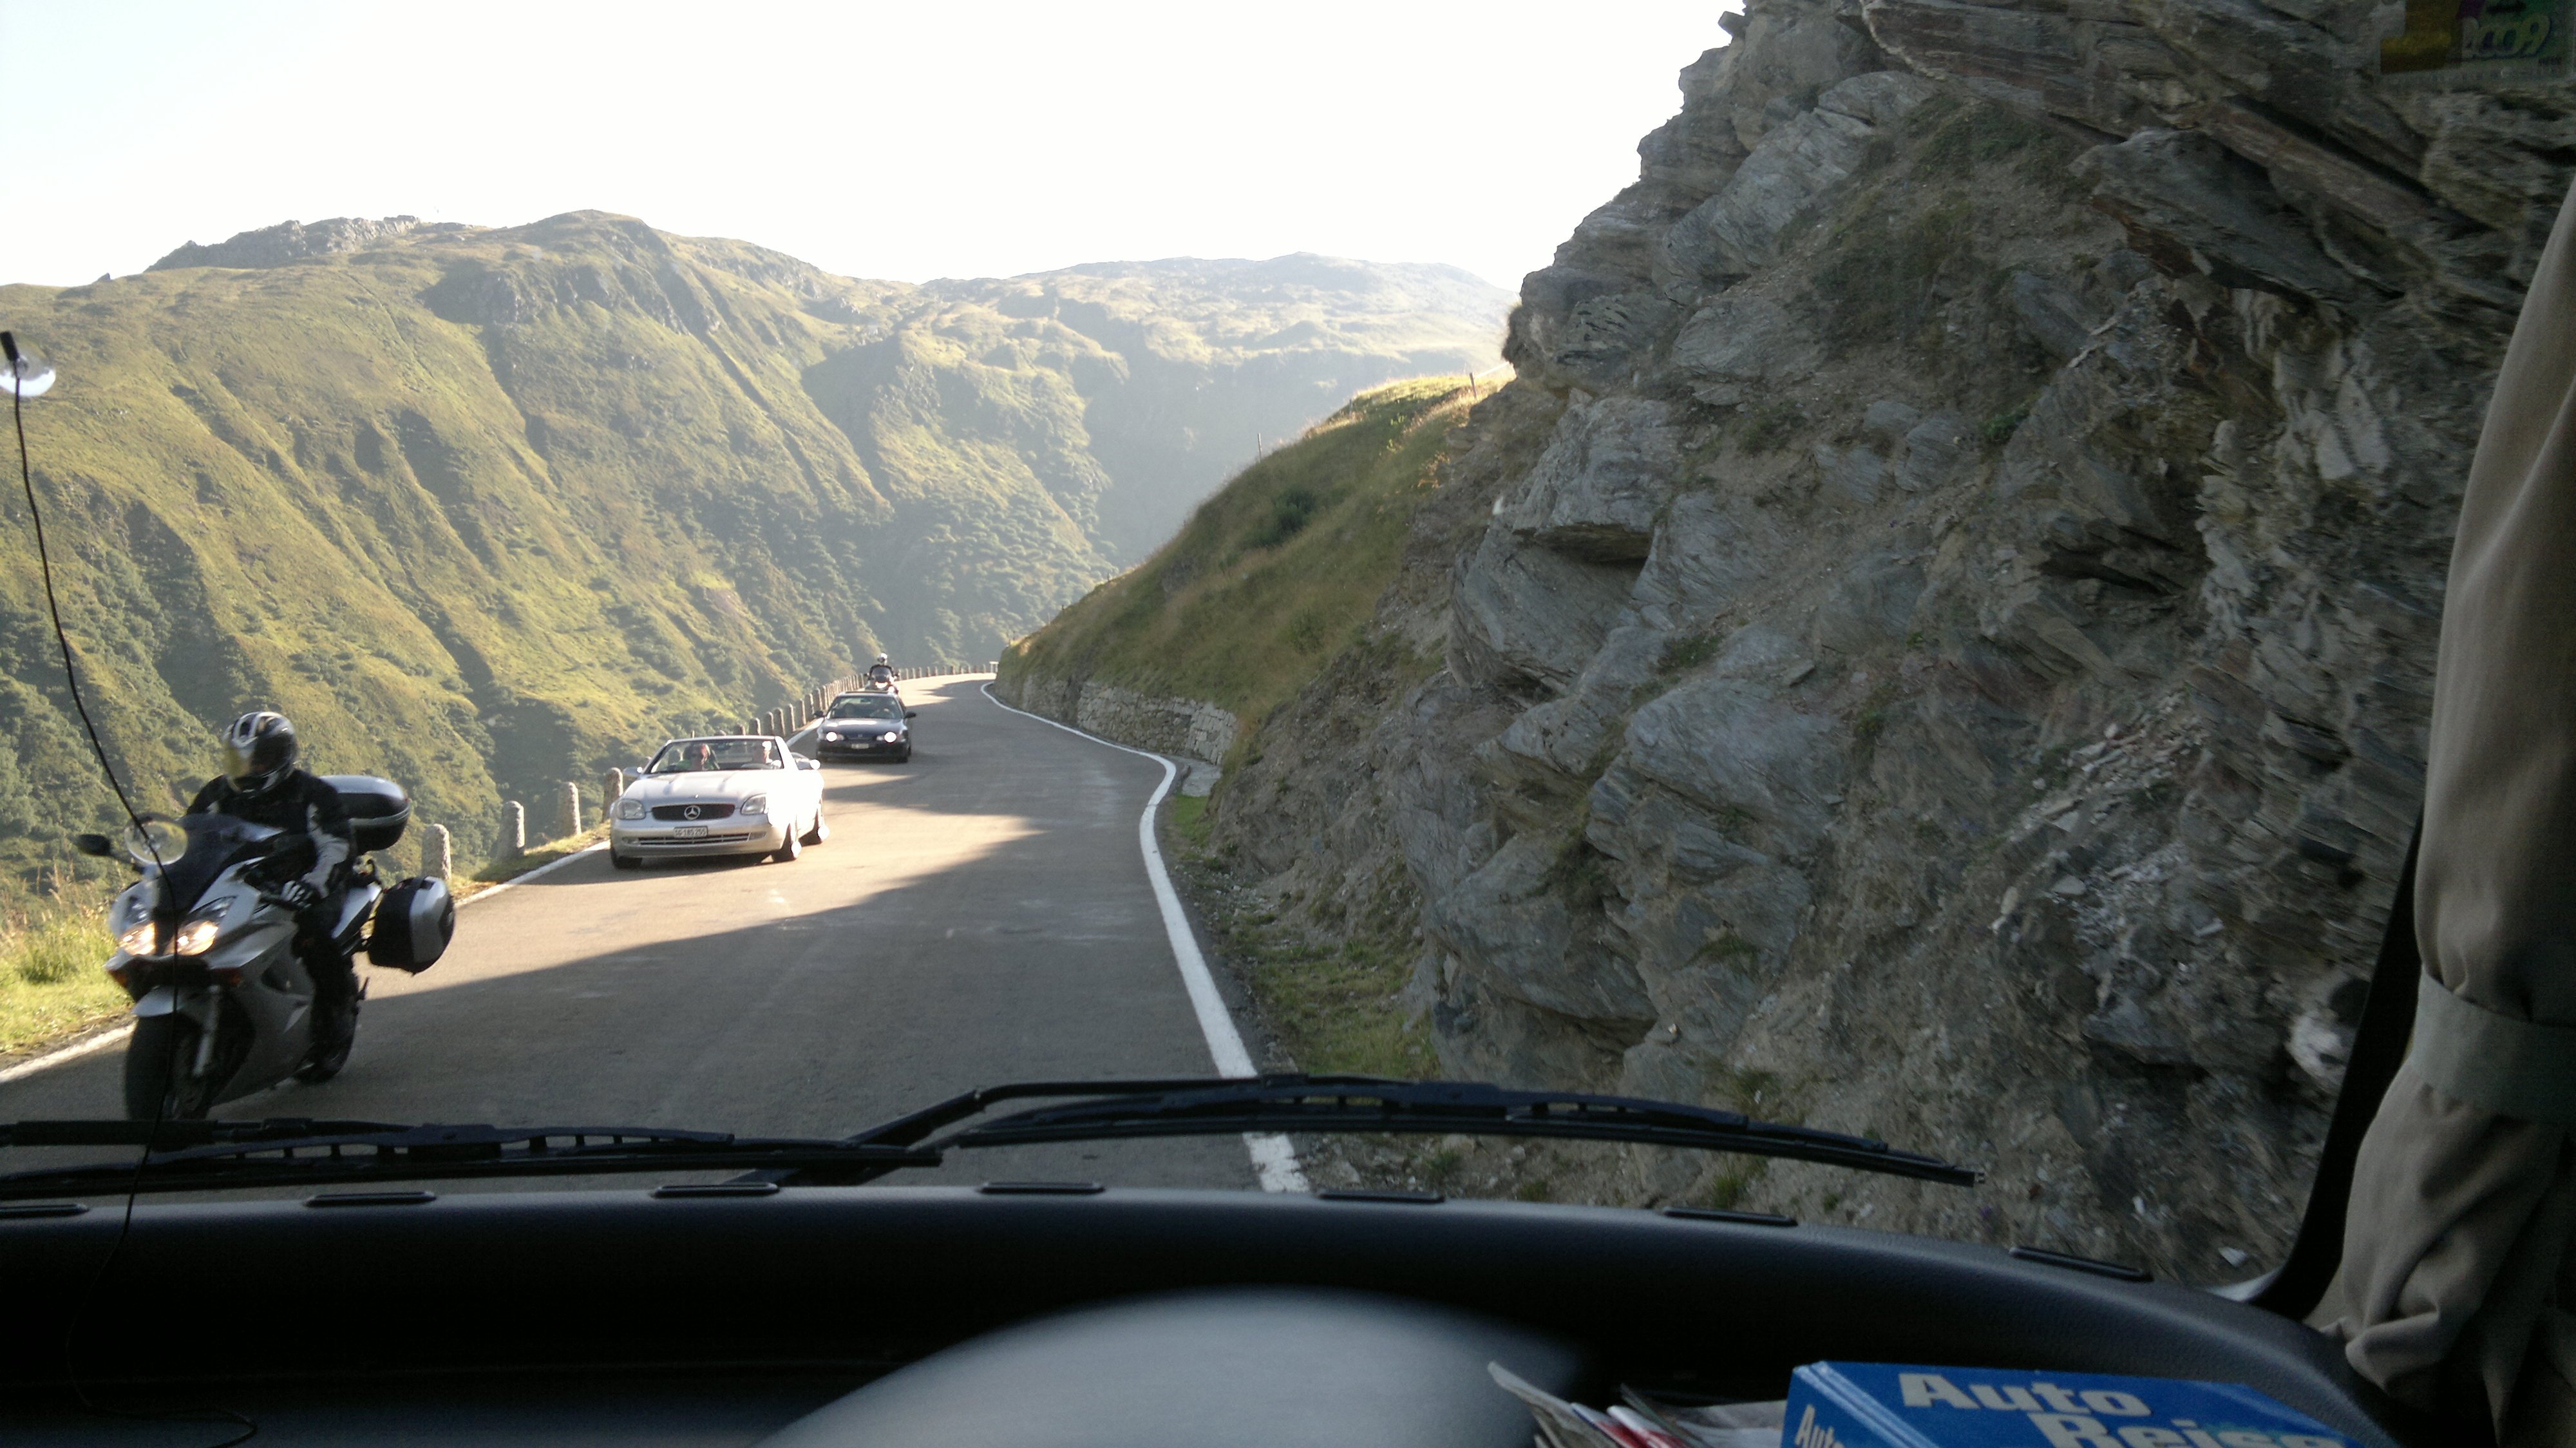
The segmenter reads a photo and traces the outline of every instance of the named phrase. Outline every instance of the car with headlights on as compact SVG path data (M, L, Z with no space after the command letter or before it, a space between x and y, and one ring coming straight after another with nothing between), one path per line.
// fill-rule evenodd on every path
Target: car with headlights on
M837 695L816 725L815 755L824 760L885 759L900 763L910 760L913 746L910 722L916 712L905 708L899 694L871 690Z
M616 869L634 869L649 859L763 854L779 861L794 861L805 845L821 844L829 835L822 808L820 765L815 759L795 753L776 736L726 735L676 739L666 743L610 807L610 856Z

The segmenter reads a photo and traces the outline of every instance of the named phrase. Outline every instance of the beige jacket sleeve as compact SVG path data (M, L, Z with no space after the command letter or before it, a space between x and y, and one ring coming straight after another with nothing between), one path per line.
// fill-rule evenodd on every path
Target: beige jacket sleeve
M2353 1366L2403 1399L2514 1444L2576 1444L2576 1317L2569 1245L2576 1218L2576 842L2576 236L2576 194L2561 211L2507 353L2467 485L2448 581L2430 737L2424 835L2417 878L2418 939L2428 968L2414 1043L2360 1150L2341 1278L2348 1315L2337 1326Z

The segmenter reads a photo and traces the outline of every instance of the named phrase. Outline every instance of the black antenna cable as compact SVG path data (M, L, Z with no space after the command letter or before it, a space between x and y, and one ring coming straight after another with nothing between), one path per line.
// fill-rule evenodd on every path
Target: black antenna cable
M5 355L17 449L21 466L22 486L33 526L42 583L72 702L85 730L90 747L137 838L159 865L158 855L143 822L109 760L81 690L55 590L41 514L32 483L23 417L22 354L12 331L0 330L0 355Z
M27 366L12 331L0 330L0 351L12 403L12 416L23 488L33 526L42 583L71 698L95 757L132 829L134 838L158 868L165 865L150 834L114 771L83 696L55 591L39 505L33 487L23 418L24 382L38 368ZM233 1448L258 1433L255 1421L225 1408L138 1413L108 1408L93 1402L78 1377L76 1350L72 1342L83 1309L96 1294L131 1234L137 1193L130 1186L115 1241L97 1269L82 1303L70 1314L65 1327L65 1366L74 1397L89 1411L127 1419L197 1421L227 1424L243 1430L214 1448ZM156 1107L150 1135L158 1140L166 1099ZM152 1148L148 1142L136 1162L137 1181Z

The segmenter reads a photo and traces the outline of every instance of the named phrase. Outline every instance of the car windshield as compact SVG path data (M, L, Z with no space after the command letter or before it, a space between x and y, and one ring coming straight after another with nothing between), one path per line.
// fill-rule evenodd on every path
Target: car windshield
M678 740L665 745L645 771L657 775L730 770L775 770L784 766L775 742L757 739L715 738Z
M1858 1138L1987 1173L1982 1183L1729 1148L1664 1121L1639 1140L1483 1136L1412 1101L1411 1132L1268 1129L980 1145L888 1180L1388 1191L1786 1216L2135 1263L2193 1285L2251 1279L2285 1255L2333 1116L2422 794L2454 520L2496 371L2565 186L2576 88L2378 94L2365 7L2204 32L2164 12L1802 0L1533 27L1398 5L1251 47L1117 3L1045 26L948 18L980 7L820 7L785 26L710 6L679 35L600 2L531 7L506 40L383 7L156 9L4 1L14 143L0 280L29 468L7 436L0 546L0 1120L150 1117L627 1125L828 1141L981 1085L1305 1072L1651 1101ZM131 967L134 870L69 841L190 800L244 710L290 714L305 770L396 781L412 812L352 829L286 930L200 920L187 976ZM281 956L328 934L316 969L366 986L342 1072ZM415 971L368 889L460 901L444 956ZM866 692L877 655L903 653L901 693ZM59 643L26 500L42 504ZM176 1065L126 1072L128 1038Z

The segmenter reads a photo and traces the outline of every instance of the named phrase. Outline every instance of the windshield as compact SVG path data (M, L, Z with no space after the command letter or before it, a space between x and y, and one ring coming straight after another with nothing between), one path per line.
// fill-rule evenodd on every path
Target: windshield
M647 767L646 774L658 775L727 770L772 770L784 767L777 745L767 740L719 738L674 741L666 745Z
M1276 1130L979 1144L889 1180L1377 1190L1778 1215L2131 1262L2197 1285L2251 1278L2282 1258L2308 1197L2422 792L2453 524L2494 372L2562 195L2576 100L2538 82L2501 100L2378 99L2357 9L2310 48L2229 67L2089 38L2074 71L1996 80L1916 4L1787 0L1743 14L1677 4L1622 26L1432 25L1397 5L1328 45L1232 47L1129 6L1039 29L921 16L904 44L826 7L796 34L710 10L677 116L629 92L671 64L606 4L551 6L499 48L374 13L317 29L251 9L123 28L68 5L46 40L0 47L44 164L15 171L0 246L0 325L51 363L0 518L0 1076L0 1119L125 1117L123 1047L50 1060L183 983L263 1004L206 1030L326 1031L310 1000L258 997L274 950L320 931L365 993L343 1072L302 1038L163 1056L210 1078L156 1097L207 1117L631 1126L831 1140L978 1086L1300 1071L1654 1101L1860 1138L1988 1174L1978 1185L1662 1136L1590 1137ZM306 771L383 776L404 791L265 933L210 919L193 980L108 973L128 864L70 841L195 797L216 732L253 708L290 715ZM368 891L437 877L461 903L433 964L375 960ZM398 105L473 73L529 105ZM44 505L64 639L41 601L27 498ZM861 693L878 654L903 654L901 693ZM810 136L903 137L839 150L822 185ZM2327 55L2340 79L2242 89Z
M184 832L185 848L167 861L160 872L167 883L167 902L180 909L193 904L224 869L244 858L267 853L283 842L276 830L229 815L209 812L179 816L174 823Z

